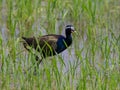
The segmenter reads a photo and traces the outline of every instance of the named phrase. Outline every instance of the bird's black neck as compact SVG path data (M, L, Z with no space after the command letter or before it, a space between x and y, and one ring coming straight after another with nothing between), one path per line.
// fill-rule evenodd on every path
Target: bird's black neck
M67 35L65 41L68 47L69 46L70 46L72 42L72 36L71 35Z

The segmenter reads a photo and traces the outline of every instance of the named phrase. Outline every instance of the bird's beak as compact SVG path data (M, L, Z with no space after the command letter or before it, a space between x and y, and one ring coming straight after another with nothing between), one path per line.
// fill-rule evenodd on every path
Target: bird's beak
M71 27L71 33L76 32L74 29L74 27Z
M71 33L74 33L72 32L76 33L76 30L71 30Z

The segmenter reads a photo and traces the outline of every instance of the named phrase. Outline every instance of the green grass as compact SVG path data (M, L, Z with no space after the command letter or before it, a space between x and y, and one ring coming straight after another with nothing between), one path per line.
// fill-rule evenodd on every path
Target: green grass
M0 89L3 90L119 90L120 88L120 12L119 14L120 8L120 1L118 0L58 0L43 0L45 1L37 0L14 0L16 1L10 0L0 0L0 49ZM76 34L73 34L73 43L71 47L67 50L61 54L56 56L44 59L43 63L40 64L40 68L38 68L38 74L33 76L34 68L32 68L30 72L24 73L32 64L36 60L33 54L21 50L24 50L22 43L20 42L22 36L30 37L31 36L39 36L52 33L56 34L61 34L66 24L73 24L77 32Z

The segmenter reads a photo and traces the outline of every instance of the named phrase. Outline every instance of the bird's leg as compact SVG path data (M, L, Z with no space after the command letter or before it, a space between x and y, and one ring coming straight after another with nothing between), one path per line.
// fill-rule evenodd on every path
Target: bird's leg
M42 61L42 59L39 59L39 57L35 55L35 57L36 61L31 65L33 66L31 66L27 69L28 70L23 73L27 73L26 72L31 70L31 68L34 68L34 74L36 75L37 68L39 68L39 65Z
M37 70L39 67L39 65L42 61L42 57L40 60L38 56L36 56L35 59L36 59L36 63L34 69L34 73L35 75Z

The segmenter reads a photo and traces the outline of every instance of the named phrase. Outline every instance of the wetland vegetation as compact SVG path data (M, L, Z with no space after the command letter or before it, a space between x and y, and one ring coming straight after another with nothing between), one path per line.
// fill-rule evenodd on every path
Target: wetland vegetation
M3 90L120 90L120 0L13 0L0 0L0 89ZM73 35L73 41L72 45L66 50L62 53L56 56L44 59L40 65L38 69L38 74L36 75L33 74L34 68L31 68L31 72L24 73L35 61L35 56L25 50L21 41L22 36L30 37L35 36L40 36L48 34L64 34L64 29L67 24L73 24L77 33Z

